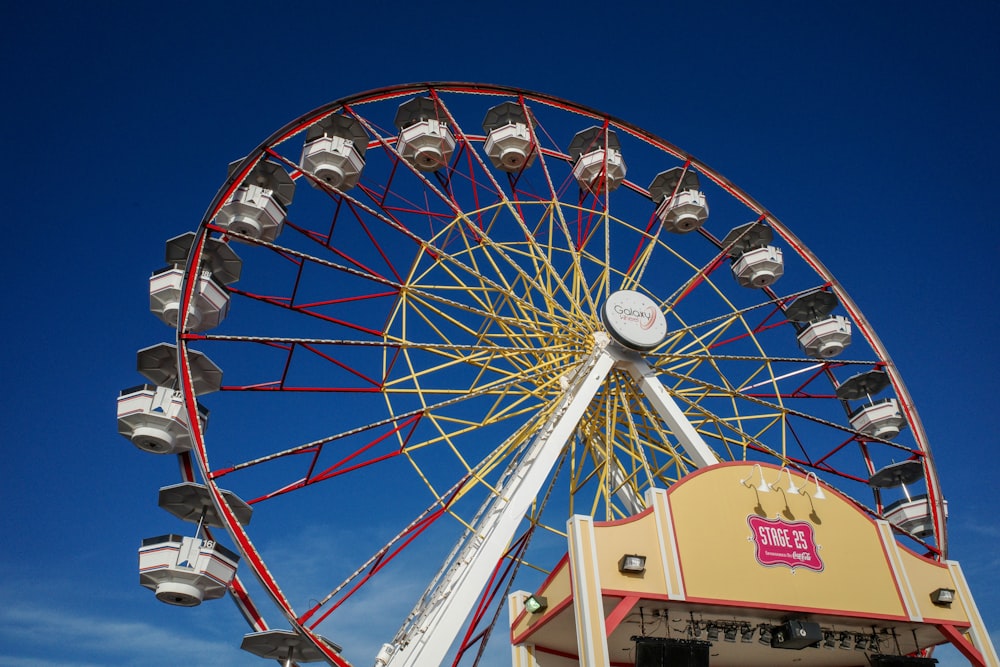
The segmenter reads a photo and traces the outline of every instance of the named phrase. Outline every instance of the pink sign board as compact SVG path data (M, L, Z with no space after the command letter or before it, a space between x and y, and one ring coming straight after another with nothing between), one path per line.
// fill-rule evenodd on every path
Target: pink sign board
M779 518L769 519L755 515L751 515L746 518L751 531L751 538L755 543L755 557L760 564L766 566L786 566L791 568L804 567L818 572L824 570L824 565L819 555L819 548L816 543L812 525L804 521L788 522Z

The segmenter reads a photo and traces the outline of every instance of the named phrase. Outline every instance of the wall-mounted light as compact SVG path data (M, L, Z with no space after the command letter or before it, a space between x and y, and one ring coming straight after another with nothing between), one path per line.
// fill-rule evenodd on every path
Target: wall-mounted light
M531 614L535 614L544 611L547 607L547 600L544 596L532 595L525 600L524 605L526 611Z
M741 626L741 641L744 643L748 643L752 642L755 632L755 628L749 624L745 623Z
M795 485L794 480L789 469L786 467L782 467L775 482L768 486L773 490L777 490L781 479L781 472L787 473L788 483L787 493L792 494L799 493L800 489Z
M623 573L636 574L644 572L646 559L645 555L629 554L624 554L618 562L618 566L619 572Z
M731 643L735 643L738 630L737 626L734 624L730 625L727 625L724 630L724 640Z
M938 588L931 593L930 596L933 603L940 606L950 607L955 599L955 590L946 588Z
M749 488L756 488L757 492L765 493L769 491L769 487L764 478L763 470L759 464L754 464L750 474L747 478L740 480L741 484ZM760 474L760 484L755 487L751 484L747 484L753 477L755 472Z
M762 644L770 646L772 639L771 626L761 624L759 627L759 632L760 636L758 641Z
M720 628L713 623L709 623L707 630L707 639L713 642L719 639Z
M812 497L816 500L824 500L826 497L819 484L817 476L815 472L810 472L806 474L805 485L809 484L808 483L811 476L816 490ZM804 488L798 492L802 495L809 495L804 485Z

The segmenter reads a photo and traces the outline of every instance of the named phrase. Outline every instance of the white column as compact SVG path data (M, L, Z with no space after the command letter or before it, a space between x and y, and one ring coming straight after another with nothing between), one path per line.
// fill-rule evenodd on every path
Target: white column
M577 637L579 667L606 667L610 664L601 586L597 557L593 518L588 516L575 515L567 522L568 547Z
M669 498L665 489L651 488L646 491L645 498L647 505L653 508L656 525L659 553L666 583L666 587L669 599L684 600L686 597L680 565L677 541L669 505Z
M534 657L534 644L511 644L512 658L512 667L539 667ZM516 619L524 609L524 600L531 595L524 591L517 591L508 596L509 625L512 633Z
M991 639L985 623L973 598L961 567L957 561L946 561L950 572L955 583L956 594L961 602L971 623L969 633L972 643L982 654L986 667L1000 667L1000 660Z

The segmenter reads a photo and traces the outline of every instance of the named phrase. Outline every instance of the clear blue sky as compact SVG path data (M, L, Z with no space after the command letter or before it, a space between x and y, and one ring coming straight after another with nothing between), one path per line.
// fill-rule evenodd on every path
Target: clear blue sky
M0 666L95 665L258 664L236 648L244 627L233 606L223 601L190 610L162 606L137 585L135 553L140 538L165 532L175 523L156 506L156 489L165 483L163 461L138 452L116 434L114 404L119 389L136 383L134 351L164 337L163 326L148 313L147 277L162 262L163 240L195 228L230 163L289 120L321 104L354 92L409 81L462 80L498 83L549 92L628 119L698 156L767 206L819 255L864 310L904 376L928 431L950 509L951 555L962 563L993 637L1000 640L999 528L994 490L1000 469L996 430L998 353L996 193L1000 187L1000 39L1000 2L965 0L951 4L900 1L828 3L555 2L532 4L373 2L365 3L93 3L20 3L7 9L2 26L4 179L6 341L0 360L9 391L2 405L3 548L0 556Z

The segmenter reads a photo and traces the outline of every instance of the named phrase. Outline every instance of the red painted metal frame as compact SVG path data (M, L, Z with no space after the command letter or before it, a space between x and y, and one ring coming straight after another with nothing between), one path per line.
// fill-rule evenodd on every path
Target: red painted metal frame
M507 87L457 83L399 85L334 101L300 117L271 136L238 165L209 206L191 253L183 287L182 320L178 325L178 371L189 415L198 415L186 351L188 343L208 336L183 333L195 282L187 278L199 260L207 234L221 231L211 223L216 213L258 161L266 157L294 166L271 148L339 109L365 122L355 110L355 106L417 94L428 94L441 101L440 93L483 93L511 95L525 107L530 101L600 120L606 130L611 126L679 159L686 169L692 167L750 209L775 230L776 234L827 282L825 286L835 293L856 327L879 357L878 365L887 371L902 409L915 434L916 450L906 450L923 459L938 543L927 548L942 557L948 554L941 493L924 433L905 386L885 350L855 304L816 257L777 219L734 185L689 154L627 122L556 97ZM373 214L373 210L359 208L356 200L343 198L325 235L313 232L288 221L288 226L340 257L347 265L338 268L385 286L389 290L315 303L294 303L303 264L312 259L291 254L286 257L300 267L290 298L263 295L230 288L234 294L293 311L372 336L382 336L382 330L325 315L316 309L342 302L397 298L402 278L360 213ZM484 139L478 135L465 135L442 102L443 113L458 131L457 148L452 165L464 160L467 170L456 172L452 166L434 182L421 173L410 170L449 211L443 212L411 202L406 206L391 205L387 202L397 170L405 167L395 149L378 132L371 148L381 147L394 164L382 194L362 183L360 191L382 204L376 216L419 245L419 236L406 232L404 223L393 213L425 215L428 220L446 222L462 212L453 192L455 175L471 177L469 185L478 210L481 186L491 192L501 190L496 182L481 185L474 180L477 172L494 178L472 145ZM245 532L226 505L214 481L233 469L212 470L198 418L191 418L194 457L232 537L267 591L295 628L311 639L334 665L348 664L312 635L312 629L337 607L327 608L313 625L303 625L318 609L297 617ZM311 452L312 458L305 481L252 500L258 502L398 455L399 451L360 461L355 460L383 441L409 427L411 434L420 418L403 421L319 473L314 472L322 445ZM357 387L288 387L284 376L272 382L250 386L226 386L227 391L379 391L385 378L376 379L312 345L284 344L275 339L267 344L287 350L288 358L300 347L357 377L365 385ZM331 245L332 234L340 214L352 213L387 267L391 278ZM568 179L556 186L545 159L568 160L567 155L541 147L531 126L536 153L552 199L561 199L570 185ZM807 387L822 376L828 377L837 364L831 361L806 379L793 391L780 394L750 394L757 398L830 398L829 394L808 394ZM576 229L577 248L581 248L594 226L594 216L607 209L599 195L591 195L588 215L580 208ZM233 594L256 630L267 626L240 583L234 583ZM850 438L817 459L789 459L789 464L842 474L824 462L857 438ZM521 174L507 176L516 207L538 196L516 187ZM780 302L753 331L754 335L788 322L767 322L785 308ZM703 277L723 265L725 255L720 245L720 253L704 270ZM397 556L429 523L416 530L385 562ZM699 278L678 295L677 303L697 289ZM472 625L465 635L464 647L477 640ZM632 261L633 266L642 252L644 241L640 241ZM627 182L622 186L643 193L643 188ZM653 215L646 224L647 233L657 224ZM478 623L486 607L481 605L475 616ZM715 342L715 349L738 339ZM186 478L195 478L189 462ZM381 562L367 576L375 574L385 563ZM482 218L476 218L480 230L484 228ZM860 445L870 464L863 440Z
M972 667L986 667L986 662L981 652L965 637L963 633L953 626L946 624L942 624L937 626L942 635L948 639L951 643L969 662Z

